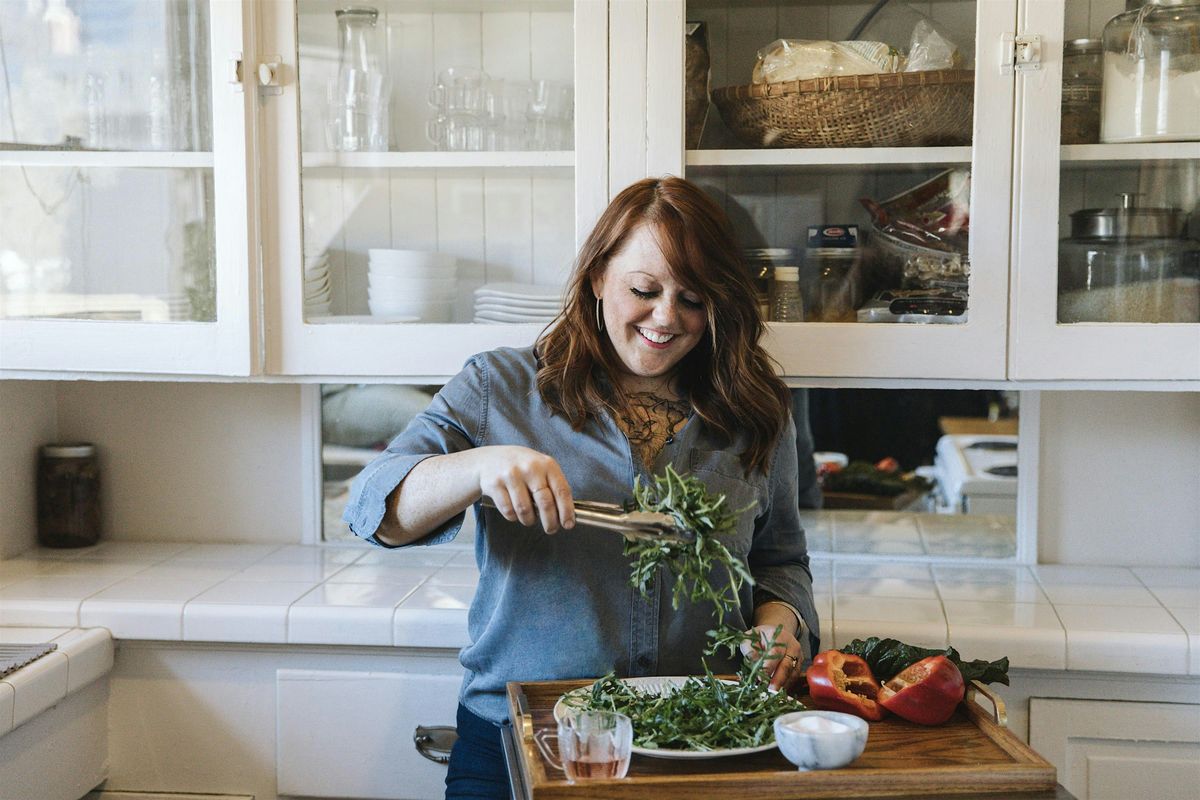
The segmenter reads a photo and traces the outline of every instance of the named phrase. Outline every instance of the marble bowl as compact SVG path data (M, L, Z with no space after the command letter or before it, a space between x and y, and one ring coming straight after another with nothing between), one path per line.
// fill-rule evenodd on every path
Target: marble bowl
M783 755L801 770L834 769L848 765L862 754L868 738L868 725L865 720L849 714L830 711L813 710L787 713L774 720L774 731L777 744ZM805 718L823 718L833 730L820 729L824 723L816 722L804 722ZM819 729L808 729L810 725Z

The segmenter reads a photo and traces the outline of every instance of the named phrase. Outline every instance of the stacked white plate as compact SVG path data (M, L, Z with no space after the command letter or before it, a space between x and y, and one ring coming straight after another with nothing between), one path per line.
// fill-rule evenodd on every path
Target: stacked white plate
M331 306L331 282L328 250L316 256L306 257L304 275L304 310L306 316L322 316L328 314Z
M562 287L514 283L488 283L474 291L474 323L550 323L562 308Z
M456 290L457 260L451 255L430 251L387 249L368 249L368 306L373 316L394 317L414 317L423 322L449 322Z

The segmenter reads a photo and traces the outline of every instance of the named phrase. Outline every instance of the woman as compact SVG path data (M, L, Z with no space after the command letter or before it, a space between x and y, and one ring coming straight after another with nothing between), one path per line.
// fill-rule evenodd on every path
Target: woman
M817 645L817 628L805 540L798 518L796 448L787 392L758 343L763 328L728 219L706 194L682 178L642 180L621 192L605 211L581 250L560 317L532 348L495 350L475 356L356 482L345 517L354 532L384 546L443 543L455 537L468 507L476 510L479 585L469 613L470 644L460 654L465 673L458 716L459 739L451 755L447 797L509 796L498 727L507 720L506 682L597 677L614 668L620 676L696 674L714 618L711 606L686 603L672 610L666 575L643 597L632 585L621 536L574 525L573 498L621 503L631 497L635 475L645 480L667 468L694 475L744 513L726 545L747 562L757 584L742 588L740 618L728 621L767 636L783 628L766 666L776 687L800 679L800 666ZM734 671L736 664L713 656L713 671ZM496 508L478 505L485 495Z

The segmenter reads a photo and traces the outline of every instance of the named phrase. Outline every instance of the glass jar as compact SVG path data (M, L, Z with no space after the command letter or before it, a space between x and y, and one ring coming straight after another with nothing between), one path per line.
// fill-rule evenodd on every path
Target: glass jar
M1106 24L1103 33L1103 80L1101 138L1102 142L1183 141L1200 140L1200 27L1200 0L1150 0L1145 6L1116 15Z
M1078 39L1065 43L1063 57L1063 77L1061 111L1061 144L1087 144L1099 142L1100 133L1100 115L1103 68L1103 45L1100 39Z
M388 131L390 88L386 66L386 55L377 25L378 10L372 7L350 6L335 10L338 28L339 54L338 69L331 100L331 143L334 149L344 151L386 151L388 147Z
M53 548L68 548L95 545L101 534L100 496L100 480L95 446L87 443L47 444L40 448L37 469L37 536L40 545Z
M771 320L782 322L804 322L804 315L801 291L799 281L799 268L795 266L776 266L774 270L774 294L772 299Z
M1071 236L1060 243L1059 259L1058 322L1066 322L1200 323L1200 242L1185 237L1186 214L1178 208L1135 207L1130 194L1124 194L1119 208L1085 209L1071 213Z
M791 248L751 248L745 250L743 254L750 278L755 288L756 301L762 320L771 319L771 287L776 266L796 265L796 250Z
M853 322L857 320L857 310L862 302L858 227L854 225L809 226L805 256L805 266L809 305L808 320L822 322Z

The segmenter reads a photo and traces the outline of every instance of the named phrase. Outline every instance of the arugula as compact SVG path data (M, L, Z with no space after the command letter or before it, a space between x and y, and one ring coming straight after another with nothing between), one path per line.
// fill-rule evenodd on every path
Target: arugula
M654 541L646 539L626 540L624 553L635 560L631 572L631 584L646 597L660 567L665 567L674 577L671 607L677 610L685 597L694 603L710 601L716 609L717 630L708 632L711 642L704 654L711 655L721 647L729 648L731 657L745 634L724 624L725 614L739 607L738 592L744 583L753 585L754 581L745 564L731 553L720 539L735 531L738 515L748 509L730 509L724 495L712 496L699 478L680 476L669 464L664 473L653 477L652 483L643 485L639 475L634 484L634 502L638 510L670 514L680 529L692 531L697 535L691 543ZM729 575L729 585L714 586L710 580L716 566L723 566Z
M934 655L944 655L958 667L965 681L977 680L984 684L997 683L1009 685L1007 657L991 662L983 660L964 661L955 647L948 647L944 650L922 648L889 638L871 637L865 640L856 639L840 649L844 653L856 655L866 660L875 678L881 683L891 679L913 663Z
M639 689L621 681L611 672L594 682L589 691L564 695L563 702L573 708L614 711L628 715L633 722L635 746L644 748L700 751L761 746L774 741L773 720L782 714L804 709L803 705L783 691L769 692L760 666L769 651L768 646L754 659L744 659L733 683L715 677L705 662L703 675L689 677L677 690L661 693Z

